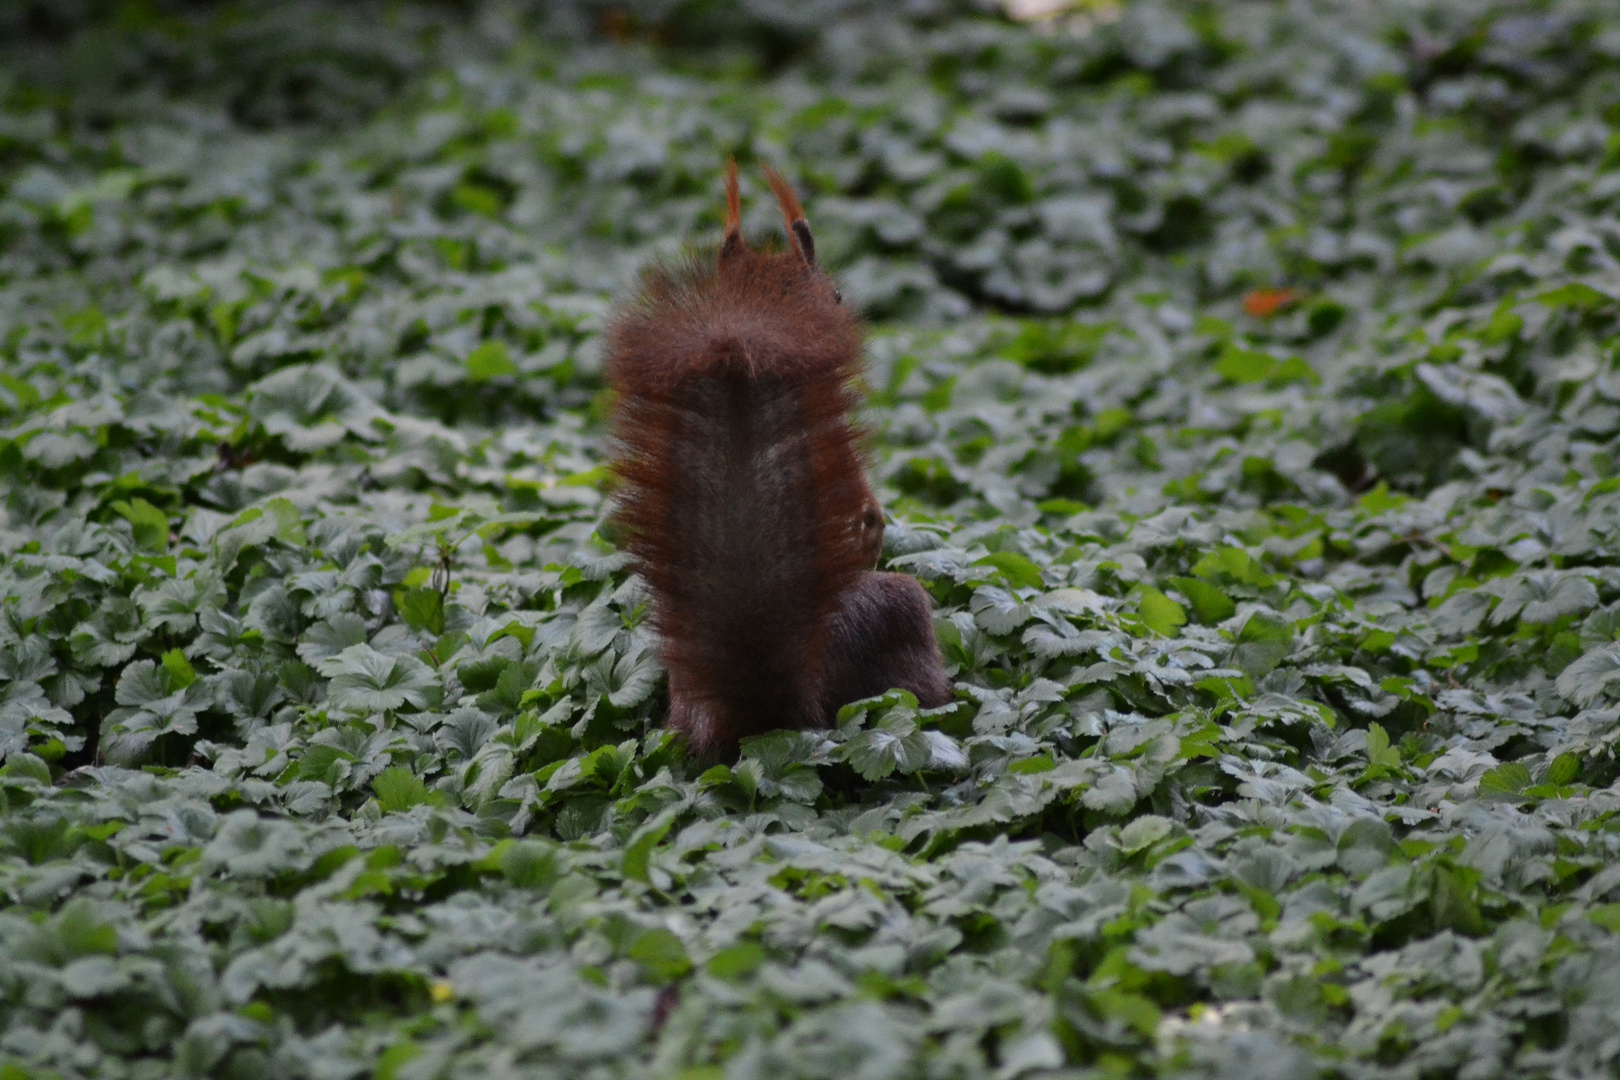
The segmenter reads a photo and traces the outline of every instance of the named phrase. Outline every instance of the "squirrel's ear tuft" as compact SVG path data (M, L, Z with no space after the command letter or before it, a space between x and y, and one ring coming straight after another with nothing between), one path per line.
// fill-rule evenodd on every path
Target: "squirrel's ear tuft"
M723 259L747 250L740 232L740 198L738 182L738 170L734 157L728 157L726 183L725 233L719 256Z
M785 225L790 242L809 268L816 269L814 242L802 208L790 184L782 175L769 165L762 165L768 183L777 197L782 210Z
M804 218L800 217L791 223L790 233L793 237L800 253L806 264L813 270L817 265L814 240L807 222Z

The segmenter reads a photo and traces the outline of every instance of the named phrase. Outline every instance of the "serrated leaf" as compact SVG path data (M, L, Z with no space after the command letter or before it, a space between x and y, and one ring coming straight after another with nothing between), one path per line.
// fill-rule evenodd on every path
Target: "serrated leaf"
M444 595L437 589L429 587L419 587L399 591L395 596L395 603L402 620L414 629L423 630L436 636L444 632Z
M1566 667L1556 679L1556 689L1560 695L1584 707L1607 692L1620 676L1620 645L1590 651Z
M1118 816L1127 812L1136 804L1137 794L1134 778L1128 769L1116 767L1100 774L1081 795L1081 802L1089 808Z
M902 774L914 773L926 767L933 758L933 745L926 732L921 731L910 717L889 715L851 738L843 748L844 759L866 781L880 780L898 771Z
M1529 769L1520 762L1508 762L1488 770L1479 778L1479 793L1481 798L1488 801L1511 801L1517 799L1522 791L1531 784L1532 778Z
M1031 613L1027 606L1008 590L993 586L983 586L974 591L970 606L976 621L985 631L994 634L1010 634L1030 620Z
M1577 780L1581 772L1580 761L1574 754L1566 753L1559 755L1550 762L1544 779L1545 783L1555 786L1564 786Z
M319 670L331 678L327 693L334 706L361 712L384 712L396 710L408 705L420 708L427 706L430 697L439 687L430 668L414 657L385 655L364 644L350 646L337 655L321 662Z
M430 802L430 794L424 782L408 768L401 766L393 766L381 772L371 783L379 808L386 813L404 812L415 806Z

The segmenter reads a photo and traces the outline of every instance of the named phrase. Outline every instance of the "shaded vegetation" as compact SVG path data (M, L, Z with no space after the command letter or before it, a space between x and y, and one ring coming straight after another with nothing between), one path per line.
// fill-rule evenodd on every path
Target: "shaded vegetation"
M1620 919L1615 744L1620 738L1620 231L1620 16L1599 0L1240 3L1134 0L1024 26L972 2L185 3L28 0L0 14L0 1077L283 1076L832 1077L1568 1077L1614 1071ZM929 587L958 698L929 711L897 694L849 708L837 730L754 739L732 766L694 764L668 736L645 599L606 527L599 328L638 265L718 232L722 161L772 159L794 176L846 298L868 312L874 473L893 518L885 560ZM745 191L750 230L779 228L759 190Z

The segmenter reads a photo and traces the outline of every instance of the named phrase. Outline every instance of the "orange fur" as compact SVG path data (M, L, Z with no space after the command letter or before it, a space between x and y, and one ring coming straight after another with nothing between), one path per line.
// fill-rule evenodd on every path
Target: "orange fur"
M728 158L725 190L726 194L726 206L724 222L724 242L727 246L734 244L741 247L742 241L740 232L741 222L740 199L738 183L738 169L734 158Z
M793 189L786 179L768 164L761 167L770 187L778 200L784 220L784 229L794 250L804 257L808 254L803 250L795 228L795 223L805 221L805 214Z

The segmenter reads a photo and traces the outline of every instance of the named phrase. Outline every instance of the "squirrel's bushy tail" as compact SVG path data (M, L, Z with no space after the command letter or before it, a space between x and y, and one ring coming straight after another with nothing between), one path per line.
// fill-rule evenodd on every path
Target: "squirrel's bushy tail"
M871 499L850 417L860 352L860 325L815 266L807 228L797 237L789 220L792 251L771 255L746 250L737 228L733 195L725 243L717 255L651 270L638 297L609 329L607 375L617 394L615 419L618 525L649 586L672 693L684 706L673 718L700 752L726 751L741 736L780 728L815 726L823 722L824 658L838 596L870 565L871 552L858 524Z

